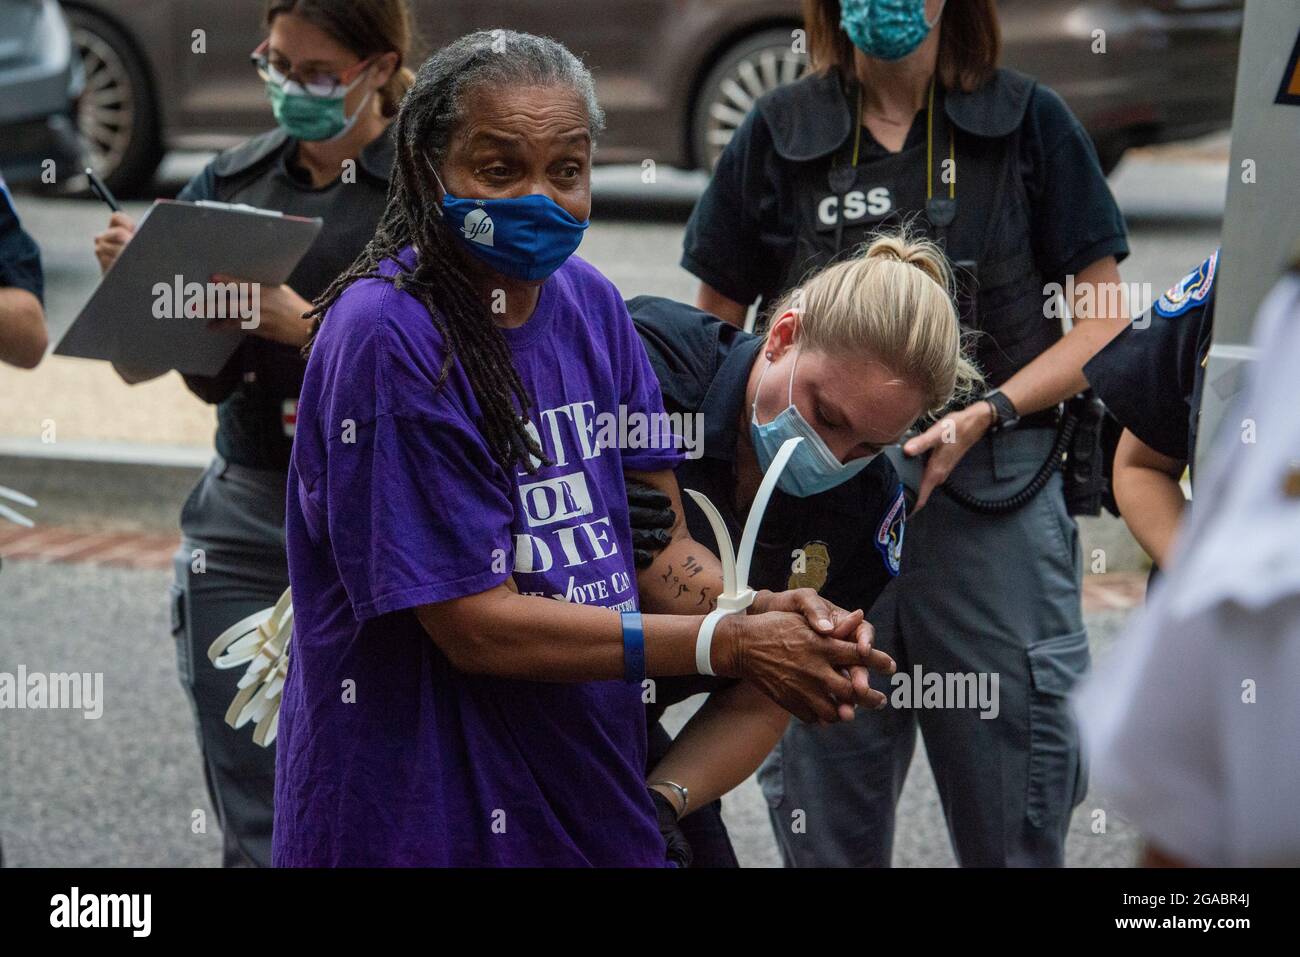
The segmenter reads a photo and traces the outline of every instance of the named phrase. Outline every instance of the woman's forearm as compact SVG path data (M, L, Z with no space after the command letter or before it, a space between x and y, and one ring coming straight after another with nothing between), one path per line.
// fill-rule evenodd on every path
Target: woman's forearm
M1127 525L1134 537L1158 566L1167 569L1172 545L1184 512L1186 500L1178 479L1184 464L1161 455L1143 444L1129 432L1124 431L1116 452L1114 468L1114 490L1117 503Z
M620 615L612 609L518 594L503 585L486 592L415 609L422 626L455 667L464 672L538 681L569 682L612 680L624 677L624 648ZM651 677L696 674L694 651L697 633L704 617L677 615L643 615L646 674ZM723 621L715 633L714 667L727 668L733 657L728 650L732 630Z
M748 305L737 302L725 296L706 283L701 283L697 296L696 304L697 308L716 316L731 324L740 328L744 328L748 312Z
M720 563L713 553L692 539L683 527L657 556L652 564L638 573L638 583L643 609L664 614L689 615L705 615L712 611L722 590L722 571Z
M638 572L638 587L642 610L665 614L704 615L712 611L722 590L723 575L721 564L715 553L693 539L686 523L680 488L672 471L648 472L629 471L628 477L663 492L668 497L674 516L670 542L655 557L651 565Z
M669 751L648 777L649 782L671 781L688 789L689 797L688 813L714 801L740 784L755 770L780 739L788 723L789 715L752 685L741 682L733 686L713 693L676 737ZM659 786L659 790L680 810L680 796L671 788Z
M1180 524L1186 500L1178 481L1156 470L1138 467L1129 467L1116 470L1115 481L1116 498L1126 522L1134 537L1157 565L1167 570L1171 547Z
M1023 416L1054 406L1089 388L1081 368L1126 325L1126 321L1093 319L1078 323L1062 338L1019 371L1002 385L1001 390L1014 404L1018 413Z

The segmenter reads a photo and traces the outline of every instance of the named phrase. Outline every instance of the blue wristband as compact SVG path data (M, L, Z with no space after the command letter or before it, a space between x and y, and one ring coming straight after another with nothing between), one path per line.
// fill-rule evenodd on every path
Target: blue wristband
M645 656L643 622L641 612L621 612L622 634L624 650L624 680L630 683L639 683L645 679Z

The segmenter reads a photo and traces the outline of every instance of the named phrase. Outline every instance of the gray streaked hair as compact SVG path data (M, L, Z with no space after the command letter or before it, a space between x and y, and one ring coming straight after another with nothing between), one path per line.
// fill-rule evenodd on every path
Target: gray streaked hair
M485 87L526 87L551 86L571 89L585 105L593 144L605 125L605 115L598 103L593 78L587 67L561 43L551 38L503 29L475 31L452 42L427 59L418 72L408 95L414 101L426 101L431 114L424 123L414 123L411 129L423 131L430 139L412 146L424 146L435 165L441 162L449 144L451 133L464 118L464 103L471 91Z

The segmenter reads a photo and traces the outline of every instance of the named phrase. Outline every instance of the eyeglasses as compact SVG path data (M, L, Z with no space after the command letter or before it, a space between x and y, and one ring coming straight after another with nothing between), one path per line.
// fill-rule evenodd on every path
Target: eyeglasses
M261 79L282 87L291 81L296 82L308 96L325 99L337 98L345 93L355 79L375 58L370 57L347 69L341 74L314 72L300 74L292 70L284 71L272 63L268 54L269 44L267 39L250 56L250 60Z

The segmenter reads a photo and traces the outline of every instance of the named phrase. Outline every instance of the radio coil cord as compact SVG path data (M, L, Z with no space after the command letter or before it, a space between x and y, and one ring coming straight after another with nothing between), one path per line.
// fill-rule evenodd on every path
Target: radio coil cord
M1055 472L1061 468L1064 455L1069 448L1079 421L1077 413L1069 409L1061 420L1053 447L1047 458L1034 475L1024 487L1012 495L1001 499L983 499L947 482L939 487L961 506L981 514L992 515L1008 514L1024 506L1042 491Z

